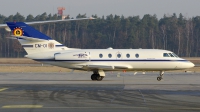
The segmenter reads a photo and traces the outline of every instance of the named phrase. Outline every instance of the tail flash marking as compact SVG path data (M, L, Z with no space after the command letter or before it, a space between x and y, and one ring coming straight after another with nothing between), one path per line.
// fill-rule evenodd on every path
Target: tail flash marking
M16 27L15 29L14 27L13 34L16 36L20 36L24 35L24 32L22 28L18 27Z

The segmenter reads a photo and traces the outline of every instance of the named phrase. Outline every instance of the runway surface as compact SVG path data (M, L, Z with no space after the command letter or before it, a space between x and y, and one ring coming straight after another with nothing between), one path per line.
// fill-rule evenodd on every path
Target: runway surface
M144 74L140 73L134 75L131 72L118 74L117 72L108 72L106 76L103 81L91 81L90 78L91 72L77 72L73 73L0 73L0 112L56 112L76 111L83 112L123 112L162 112L167 112L171 111L176 112L200 112L200 77L199 73L183 73L173 72L165 73L164 80L158 82L156 79L158 72L152 72Z

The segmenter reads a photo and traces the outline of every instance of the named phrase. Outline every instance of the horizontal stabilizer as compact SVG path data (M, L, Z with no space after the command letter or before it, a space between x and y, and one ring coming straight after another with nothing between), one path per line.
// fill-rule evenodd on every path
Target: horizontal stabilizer
M0 28L4 28L7 27L7 24L0 24Z
M25 22L25 24L32 25L38 24L51 23L61 22L74 21L81 20L85 20L96 19L92 17L88 17L90 18L84 18L70 19L59 20L55 20L41 21L27 22ZM7 24L0 24L0 28L6 28L7 26Z
M37 24L50 23L63 22L72 21L83 20L94 19L96 18L90 17L88 18L84 18L70 19L58 20L54 20L42 21L28 22L24 22L29 25Z

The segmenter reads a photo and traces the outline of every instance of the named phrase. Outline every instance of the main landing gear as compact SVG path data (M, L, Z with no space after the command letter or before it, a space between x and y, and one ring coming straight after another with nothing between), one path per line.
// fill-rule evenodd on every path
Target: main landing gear
M101 81L104 77L99 75L100 74L92 74L91 77L92 81L93 80Z
M104 78L105 74L102 70L98 70L100 71L93 71L93 74L91 75L91 79L94 80L100 81Z
M157 80L160 81L163 79L164 71L160 71L160 76L157 77Z

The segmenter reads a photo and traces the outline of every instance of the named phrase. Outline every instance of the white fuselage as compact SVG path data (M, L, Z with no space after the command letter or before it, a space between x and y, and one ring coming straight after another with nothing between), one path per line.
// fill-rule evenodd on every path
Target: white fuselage
M173 53L171 51L154 49L75 49L77 50L74 49L70 50L58 51L54 51L43 53L39 53L27 55L26 57L39 61L50 64L62 67L64 67L72 69L87 70L92 70L98 69L96 70L113 71L121 70L134 71L157 71L176 70L190 68L194 66L194 64L189 61L183 59L175 56L171 58L170 54L169 55L169 57L165 57L163 53Z

